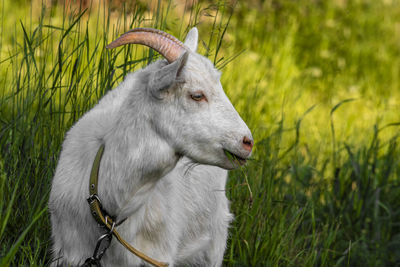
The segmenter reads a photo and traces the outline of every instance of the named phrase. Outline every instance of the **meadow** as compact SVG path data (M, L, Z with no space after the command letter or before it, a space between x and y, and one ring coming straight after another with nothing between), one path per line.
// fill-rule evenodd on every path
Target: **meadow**
M51 182L65 132L106 93L116 87L127 73L142 68L159 57L153 50L133 45L109 51L104 47L122 33L135 27L151 27L167 31L182 40L192 26L197 26L200 34L199 52L213 61L222 72L221 82L228 96L253 133L255 148L252 158L246 166L230 173L226 190L235 218L232 224L223 266L400 266L400 148L399 144L400 110L400 0L305 0L195 1L118 1L108 2L86 1L65 5L64 1L2 0L0 6L0 266L47 266L50 262L50 226L47 204Z

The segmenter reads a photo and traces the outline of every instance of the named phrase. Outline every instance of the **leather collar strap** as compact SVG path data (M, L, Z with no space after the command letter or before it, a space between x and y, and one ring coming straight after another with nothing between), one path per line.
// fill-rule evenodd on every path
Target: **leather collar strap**
M122 238L113 226L115 220L105 212L102 207L101 202L98 196L98 192L97 188L98 184L98 177L101 159L103 154L105 145L103 143L99 149L97 153L91 170L89 186L89 191L90 195L88 200L90 207L91 213L95 220L101 225L107 228L117 239L122 245L132 253L138 257L151 264L157 267L165 267L169 265L167 263L159 262L151 258L133 247ZM114 224L117 226L124 221Z

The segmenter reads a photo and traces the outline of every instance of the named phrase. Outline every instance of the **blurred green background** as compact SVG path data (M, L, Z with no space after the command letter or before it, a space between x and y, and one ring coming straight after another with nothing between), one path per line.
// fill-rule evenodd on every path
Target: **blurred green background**
M109 90L116 87L127 73L141 68L157 58L157 54L146 48L134 45L111 51L105 50L105 45L129 29L140 26L158 28L174 35L182 40L192 26L198 27L200 35L199 53L207 56L223 73L221 81L229 98L251 129L256 142L253 159L245 168L231 172L227 190L235 220L231 226L224 266L400 266L400 156L399 152L400 98L400 0L348 0L203 1L45 1L1 0L0 5L0 246L1 266L48 265L50 260L50 226L46 207L52 178L65 132Z

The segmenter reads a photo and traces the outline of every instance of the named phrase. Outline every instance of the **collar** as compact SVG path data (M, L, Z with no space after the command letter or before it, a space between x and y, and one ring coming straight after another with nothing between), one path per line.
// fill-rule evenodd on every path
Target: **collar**
M154 260L145 254L139 251L133 247L123 239L116 230L115 227L119 225L125 221L125 219L117 223L116 223L114 218L107 213L103 208L100 199L98 195L98 179L101 160L104 152L105 147L102 143L98 150L94 161L92 166L89 183L89 197L87 200L89 204L91 213L96 222L107 229L109 233L116 237L119 242L127 249L132 253L143 260L157 267L165 267L169 264Z

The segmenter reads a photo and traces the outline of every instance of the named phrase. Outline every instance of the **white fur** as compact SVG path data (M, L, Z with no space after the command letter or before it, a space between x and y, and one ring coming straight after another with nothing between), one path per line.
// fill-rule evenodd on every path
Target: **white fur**
M129 218L116 229L125 240L139 250L159 261L168 262L170 266L184 265L195 266L221 266L226 244L228 226L232 218L228 208L228 202L224 192L228 169L239 166L227 158L223 148L245 158L251 154L243 149L242 142L244 136L251 138L251 133L227 98L219 81L219 74L208 60L195 52L197 45L197 30L192 28L184 44L189 48L188 57L177 63L182 65L179 69L173 65L161 60L141 70L127 76L117 88L111 91L92 109L83 116L67 133L53 181L49 203L51 217L54 261L53 266L76 266L92 255L97 239L104 232L93 219L87 202L90 171L97 151L101 143L106 143L99 174L99 195L106 210L118 219ZM102 260L103 266L138 266L146 264L113 239ZM191 92L202 90L208 101L195 102L190 96ZM158 85L170 71L168 67L172 69L172 83Z

